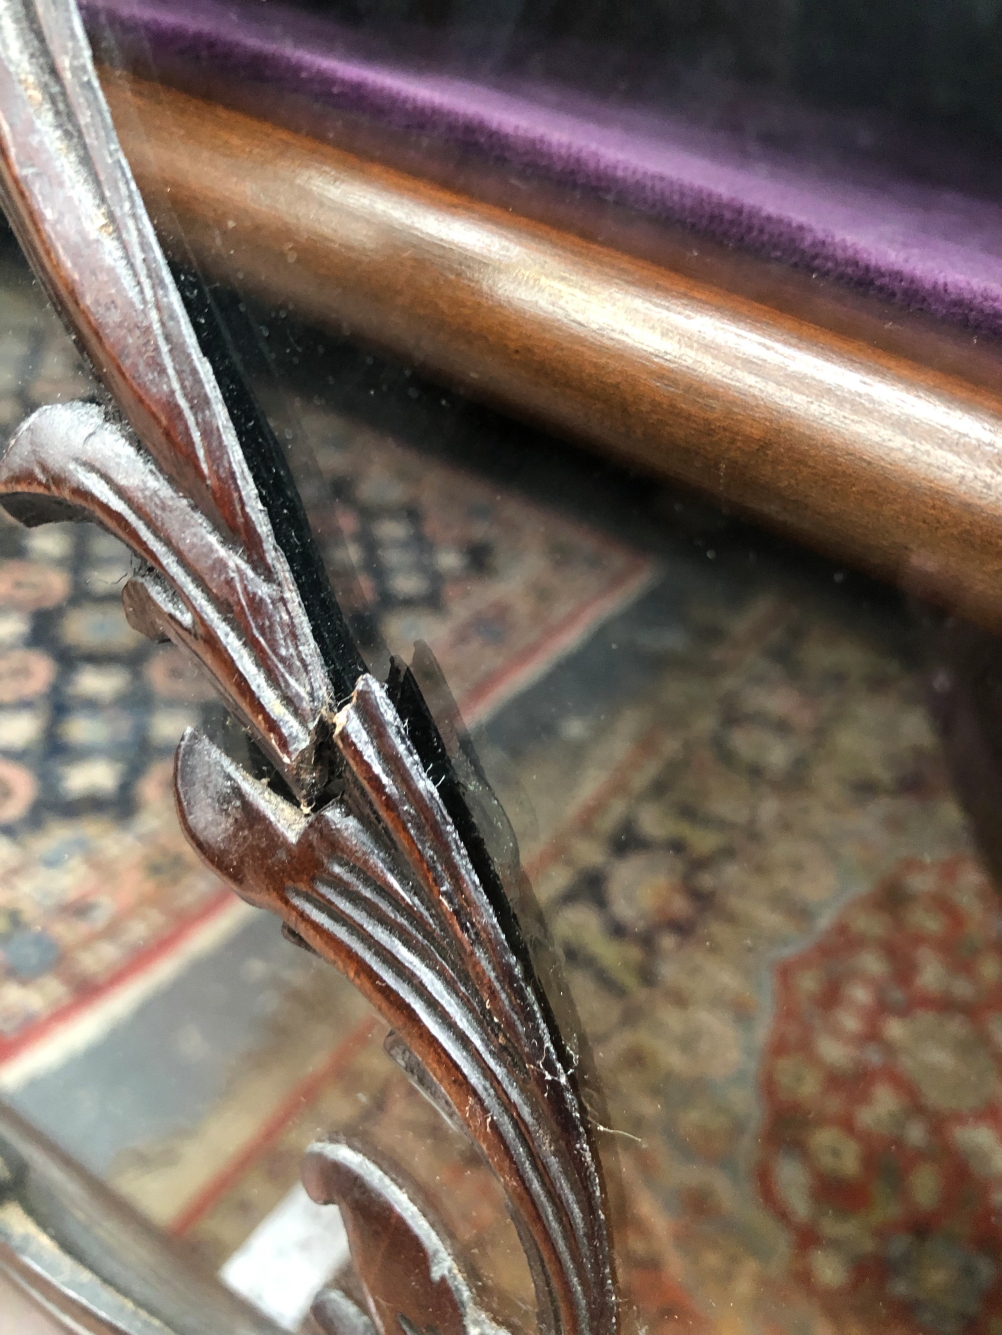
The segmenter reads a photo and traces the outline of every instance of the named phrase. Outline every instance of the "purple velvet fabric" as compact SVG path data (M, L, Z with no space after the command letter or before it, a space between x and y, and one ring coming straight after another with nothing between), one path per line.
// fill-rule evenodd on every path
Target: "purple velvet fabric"
M518 168L573 185L716 239L832 278L976 330L1002 335L1002 203L841 153L765 147L740 132L691 123L685 116L617 107L550 84L474 82L436 68L429 60L396 63L360 50L357 40L323 20L311 19L272 3L253 5L210 0L84 0L84 12L93 24L101 17L126 41L140 41L153 55L298 93L394 126L483 151Z

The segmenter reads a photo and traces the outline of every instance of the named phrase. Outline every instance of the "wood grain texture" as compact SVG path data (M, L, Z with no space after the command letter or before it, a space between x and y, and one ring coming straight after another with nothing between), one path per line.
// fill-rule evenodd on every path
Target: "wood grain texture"
M511 161L490 156L475 145L433 138L353 108L321 100L283 84L272 87L227 71L215 62L195 62L171 53L115 40L115 68L261 120L502 210L506 214L526 218L752 301L824 329L997 392L1002 342L987 335L904 307L901 303L740 247L730 246L675 222L630 207L623 199L604 195L535 173L519 177Z
M107 86L110 104L138 182L164 235L184 238L211 271L270 298L288 301L309 318L357 333L472 391L639 467L685 482L791 536L915 591L994 630L1002 627L1002 400L981 388L632 257L621 254L179 92L113 77Z

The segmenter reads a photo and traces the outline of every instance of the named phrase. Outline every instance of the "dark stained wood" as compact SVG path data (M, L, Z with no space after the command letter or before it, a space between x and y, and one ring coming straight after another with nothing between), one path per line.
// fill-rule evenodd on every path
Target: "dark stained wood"
M143 564L125 588L125 606L136 626L152 636L167 634L208 668L224 697L262 743L301 802L288 801L241 770L203 736L189 731L178 749L174 791L182 824L195 849L245 898L278 914L290 936L345 972L396 1029L392 1055L479 1148L503 1185L536 1282L541 1335L615 1335L617 1303L601 1170L574 1071L494 865L413 675L395 665L386 686L362 671L349 704L336 711L337 695L292 571L278 542L212 368L203 356L108 117L73 0L9 0L0 16L0 154L6 206L39 274L127 422L95 403L42 407L18 429L0 460L0 502L25 524L85 514L129 543ZM334 1148L313 1154L317 1195L346 1200L360 1274L371 1295L408 1294L405 1313L371 1314L384 1335L441 1329L442 1335L485 1335L489 1328L433 1227L382 1171L364 1158L351 1169ZM385 1270L395 1236L401 1272L375 1278L370 1265L380 1226L388 1229L377 1264ZM362 1335L365 1319L330 1310L327 1328ZM48 1246L44 1235L12 1242L11 1274L33 1245ZM76 1271L51 1282L69 1301ZM447 1263L455 1282L442 1288L435 1277Z
M399 1335L400 1329L433 1330L438 1335L506 1335L478 1306L473 1290L454 1258L455 1249L430 1222L427 1210L416 1207L414 1186L403 1187L375 1164L367 1154L342 1140L311 1145L304 1161L303 1179L310 1196L319 1203L337 1203L341 1209L356 1270L367 1300L368 1317L339 1290L324 1290L313 1307L314 1320L333 1335Z
M0 189L8 216L60 313L141 446L98 408L78 405L41 410L17 435L2 464L2 483L11 511L30 522L52 513L31 497L48 497L96 516L128 541L150 566L131 580L125 604L143 630L175 638L202 659L233 708L257 733L297 791L312 795L324 781L314 759L330 688L299 593L245 461L213 373L201 352L120 147L96 78L75 6L53 0L4 5L0 70Z
M122 598L133 626L155 639L169 637L200 660L235 714L260 738L294 789L308 797L318 792L326 779L326 765L317 748L326 728L324 712L330 693L297 591L283 569L269 529L262 536L274 553L276 565L241 551L226 528L205 515L146 451L96 404L71 403L40 408L15 433L0 463L0 496L7 511L28 525L72 514L92 517L130 546L146 565L126 582Z
M535 174L521 178L511 162L488 155L480 148L437 139L302 93L225 73L215 62L193 61L142 49L117 33L116 58L135 74L269 123L502 210L505 214L528 218L792 316L829 331L996 391L1002 346L997 338L911 311L891 299L865 294L852 286L703 236L688 228L633 210L621 202Z
M136 81L110 80L110 103L138 181L165 237L183 236L210 270L250 290L291 303L305 316L371 339L456 384L650 471L683 481L789 535L913 590L992 629L1002 628L1002 508L999 503L1002 399L974 385L675 273L448 191L227 109Z
M384 1015L429 1080L485 1155L506 1190L536 1281L542 1330L607 1335L616 1325L615 1292L598 1161L578 1089L534 979L513 952L438 793L422 767L384 687L363 674L351 703L338 714L333 741L345 764L346 794L311 817L273 795L199 735L188 733L179 748L175 778L179 813L187 836L202 857L248 901L274 912L308 946L337 965Z

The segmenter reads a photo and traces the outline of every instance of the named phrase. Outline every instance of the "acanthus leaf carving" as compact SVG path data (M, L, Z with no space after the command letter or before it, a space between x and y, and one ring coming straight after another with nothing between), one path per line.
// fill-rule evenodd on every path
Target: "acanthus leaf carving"
M100 522L115 521L115 468L118 457L134 485L144 471L153 485L147 501L132 485L129 521L145 527L177 552L197 537L204 547L210 535L223 551L218 570L201 569L210 584L224 583L234 553L268 586L271 615L237 597L226 610L246 637L257 631L264 698L254 701L245 676L239 712L254 723L292 787L311 799L323 784L314 762L332 689L298 589L242 451L211 366L203 355L112 125L75 4L70 0L12 0L0 7L0 194L23 247L91 367L135 437L128 445L110 416L102 428L93 405L51 407L18 434L21 478L31 491L65 499L63 486ZM60 476L59 463L71 438L81 459ZM169 562L157 568L170 580L184 574ZM288 715L268 725L268 711Z
M174 639L202 663L235 713L259 736L276 763L302 793L316 792L324 781L315 750L329 696L315 650L304 649L300 608L286 596L280 575L233 540L184 495L151 455L98 405L78 402L40 408L16 430L0 462L0 497L9 513L29 523L47 512L37 510L38 501L56 497L72 514L93 518L129 546L147 568L133 576L126 590L126 604L138 629Z
M307 1149L302 1178L311 1197L319 1203L337 1203L341 1209L368 1312L364 1312L341 1291L333 1287L322 1291L312 1308L315 1321L330 1335L440 1335L508 1335L480 1305L472 1284L455 1259L455 1249L431 1220L429 1210L417 1207L414 1186L404 1186L360 1148L342 1140L318 1142Z
M615 1335L617 1303L601 1171L576 1076L502 886L417 684L406 672L392 680L396 694L364 671L353 644L337 664L319 646L301 590L243 452L212 369L202 352L116 139L73 0L9 0L0 7L0 170L5 204L23 245L116 407L82 403L43 407L18 429L0 461L0 502L26 524L86 514L128 544L142 563L124 590L129 617L145 634L169 636L204 665L233 711L268 752L299 804L244 771L203 736L188 732L178 748L174 784L181 825L203 858L242 896L276 914L291 937L346 973L393 1027L392 1054L421 1089L469 1134L502 1183L536 1283L539 1329L546 1335ZM444 1241L383 1168L332 1147L311 1152L307 1174L318 1192L379 1211L391 1199L405 1234L444 1266ZM405 1335L435 1327L436 1311L391 1314L390 1328L335 1296L327 1298L329 1326L341 1335L389 1335L394 1318ZM496 1330L464 1291L458 1269L444 1309L465 1335ZM355 1249L360 1271L369 1263L361 1242Z
M615 1298L599 1166L573 1073L564 1064L536 983L511 949L433 784L421 766L384 687L364 674L351 701L337 716L333 742L344 763L345 793L314 814L304 814L247 774L198 733L187 733L177 753L176 784L179 813L188 837L208 863L248 900L270 910L316 952L336 963L382 1013L475 1141L502 1182L534 1258L541 1311L554 1309L547 1329L598 1333L615 1329Z

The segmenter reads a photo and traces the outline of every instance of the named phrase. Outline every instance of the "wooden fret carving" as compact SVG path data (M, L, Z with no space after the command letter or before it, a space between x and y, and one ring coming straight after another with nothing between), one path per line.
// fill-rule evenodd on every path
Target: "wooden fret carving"
M382 1013L474 1139L506 1188L549 1319L543 1329L605 1332L613 1327L613 1305L597 1166L572 1074L563 1064L540 999L504 935L438 794L413 750L384 687L363 674L350 704L337 716L333 742L344 763L345 793L313 815L304 814L243 772L205 739L188 732L179 747L176 775L180 816L191 843L245 898L278 914L303 942L338 965Z
M343 1292L332 1288L322 1294L312 1309L315 1320L334 1335L391 1335L394 1320L407 1334L427 1328L441 1335L506 1335L478 1305L468 1282L456 1264L449 1245L414 1203L414 1195L353 1145L326 1141L309 1147L302 1176L309 1193L318 1203L339 1203L371 1318L366 1316Z
M64 506L86 509L130 544L148 565L131 584L125 604L142 629L168 635L199 655L234 711L254 729L297 791L312 796L323 784L313 762L330 690L301 599L249 471L211 368L202 353L114 132L75 6L67 0L0 4L0 154L0 183L8 216L39 277L128 427L106 421L98 408L78 405L40 410L16 435L4 464L4 487L12 513L28 520L59 512L33 498L57 498Z
M573 1069L503 891L412 677L398 673L385 685L364 671L353 645L333 665L238 436L214 371L203 354L114 134L73 0L8 0L0 9L0 166L6 208L28 254L107 393L111 404L79 403L41 408L17 430L0 462L0 502L25 524L68 517L92 517L130 545L141 562L123 594L132 624L154 636L167 635L202 663L235 713L260 742L299 803L249 775L204 737L189 731L178 749L174 786L182 825L199 854L245 898L279 915L290 936L345 972L394 1027L390 1052L422 1090L472 1138L503 1184L533 1274L543 1335L613 1335L617 1305L600 1167ZM368 1316L341 1294L324 1295L316 1319L337 1335L487 1334L498 1329L479 1307L441 1236L394 1178L352 1146L313 1146L304 1173L316 1199L342 1201Z
M92 517L130 546L144 564L127 582L122 596L131 624L153 638L169 637L198 657L238 716L259 736L298 793L311 797L324 782L324 768L317 747L328 700L325 679L302 605L259 503L255 517L261 549L272 549L276 565L241 548L232 529L209 518L136 438L94 404L74 403L39 408L15 433L0 464L0 480L6 509L25 524L82 513Z

